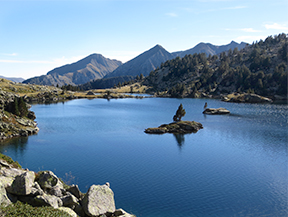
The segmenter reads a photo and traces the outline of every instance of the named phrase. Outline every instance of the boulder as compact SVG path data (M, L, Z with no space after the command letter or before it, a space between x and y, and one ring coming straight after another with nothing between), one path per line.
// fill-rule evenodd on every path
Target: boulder
M49 190L49 194L52 195L59 197L60 197L64 196L62 195L62 191L60 187L57 185L55 186L54 186Z
M88 216L98 216L104 214L108 212L111 213L115 212L115 207L114 194L112 190L106 185L92 185L88 190L82 201L82 205L83 209Z
M78 204L78 199L70 193L69 193L65 196L61 197L61 198L63 205L63 206L68 207L72 207Z
M50 206L54 208L57 208L62 206L63 204L61 199L53 195L49 195L45 194L43 195L39 195L35 197L34 197L32 206Z
M5 191L5 187L0 181L0 204L6 206L12 203L7 194L6 189Z
M230 111L224 108L208 108L204 110L203 113L204 114L214 115L225 114L229 114L230 112Z
M5 160L1 159L0 160L0 166L2 167L11 168L10 164L8 164Z
M34 184L35 177L35 173L31 171L26 171L26 172L20 175L16 176L11 186L7 188L7 191L12 194L21 195L29 195L32 191L32 187Z
M10 187L12 184L14 180L14 178L10 177L0 176L0 181L1 185L2 185L6 188Z
M36 180L39 184L43 190L50 189L51 189L55 186L59 186L61 190L62 188L63 190L63 185L62 183L55 174L51 171L42 171L37 175L37 179Z
M40 185L36 182L35 181L33 187L32 185L32 190L30 194L31 195L35 196L40 195L44 195L44 191L41 189Z
M25 172L24 170L15 168L7 169L6 168L4 169L1 168L1 174L6 177L10 177L15 178L15 177L20 175L24 173Z
M72 185L71 187L67 189L67 191L74 195L76 198L80 199L82 194L80 190L79 189L78 185Z

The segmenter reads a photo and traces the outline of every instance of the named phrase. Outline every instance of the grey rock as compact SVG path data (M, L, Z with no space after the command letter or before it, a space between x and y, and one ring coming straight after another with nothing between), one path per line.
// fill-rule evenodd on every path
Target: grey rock
M62 195L62 191L60 187L56 185L57 186L53 186L49 191L49 194L52 195L59 197L60 197L64 196Z
M14 178L10 177L0 176L0 181L1 185L2 185L6 188L10 187L12 184L14 180Z
M33 187L32 185L32 190L30 194L31 195L35 196L40 195L44 195L44 191L41 189L40 185L36 182L35 181Z
M118 217L118 216L125 217L135 217L135 216L128 213L122 209L117 209L113 214L113 216Z
M88 216L98 216L106 213L109 212L113 213L115 210L114 192L106 185L92 185L88 190L82 201L82 206L85 212Z
M63 190L63 185L56 175L51 171L41 171L38 178L36 181L38 182L42 189L47 190L45 189L50 189L55 186L59 186L61 190L62 188Z
M1 159L0 160L0 164L1 168L3 165L4 167L11 168L11 167L5 160Z
M73 194L76 198L80 199L81 198L81 194L82 194L80 190L79 189L78 185L73 185L68 189L67 190L67 191Z
M57 197L53 195L49 195L45 194L43 195L39 195L35 197L34 197L33 201L33 205L36 206L50 206L54 208L57 208L62 206L63 204L60 198Z
M0 181L0 204L4 205L5 206L9 205L10 203L11 205L11 200L9 198L5 189L5 187Z
M67 196L61 197L61 198L63 205L63 206L68 207L74 206L78 204L78 199L70 193L66 195Z
M29 195L32 191L32 187L34 184L35 177L35 173L31 171L26 171L26 172L20 175L16 176L11 186L7 188L7 191L10 193L18 195Z

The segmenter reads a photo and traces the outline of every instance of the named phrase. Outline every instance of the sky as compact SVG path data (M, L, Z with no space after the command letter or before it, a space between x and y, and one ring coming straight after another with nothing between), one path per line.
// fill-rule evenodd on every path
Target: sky
M218 45L228 44L232 41L251 43L282 33L288 33L288 0L282 0L0 0L0 75L7 77L20 77L25 79L46 74L51 70L57 67L75 62L93 53L101 54L106 58L119 60L125 63L158 44L164 47L167 51L172 52L190 49L202 42Z

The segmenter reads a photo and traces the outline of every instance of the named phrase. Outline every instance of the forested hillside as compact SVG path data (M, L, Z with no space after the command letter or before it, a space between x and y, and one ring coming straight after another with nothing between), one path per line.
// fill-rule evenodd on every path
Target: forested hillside
M235 92L252 92L265 96L274 96L276 95L287 96L287 58L288 42L287 35L283 33L275 36L270 36L265 39L247 46L240 50L236 49L223 52L219 55L209 55L208 57L203 53L201 54L187 55L182 58L178 57L161 64L160 68L150 72L149 76L145 79L144 84L152 87L148 90L151 92L156 92L161 95L175 97L197 97L204 94L213 95L217 95Z

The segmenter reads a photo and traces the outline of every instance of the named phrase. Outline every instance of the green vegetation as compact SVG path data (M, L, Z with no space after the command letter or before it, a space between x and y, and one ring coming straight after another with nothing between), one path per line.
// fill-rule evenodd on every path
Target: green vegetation
M13 160L12 158L1 153L0 154L0 159L3 159L4 160L13 167L16 168L21 168L21 166L18 162Z
M247 45L244 49L240 50L236 49L221 53L218 57L217 55L207 57L204 53L199 54L187 55L182 58L178 57L161 64L160 68L153 71L145 79L144 84L151 87L148 91L172 97L200 97L202 93L213 95L225 94L235 92L243 93L247 92L254 93L265 96L270 96L279 95L286 96L287 92L287 75L288 70L287 61L288 40L287 35L283 33L273 37L269 36L265 41L261 40L251 45Z
M27 117L28 113L28 109L25 102L24 103L23 97L18 98L16 97L15 96L14 101L7 105L7 108L6 106L5 110L14 114L21 117Z
M6 207L1 206L0 214L1 216L10 217L20 216L23 217L53 217L57 216L66 217L71 217L69 214L63 211L49 207L33 207L30 205L22 203L18 201L16 203L12 204L11 204Z

